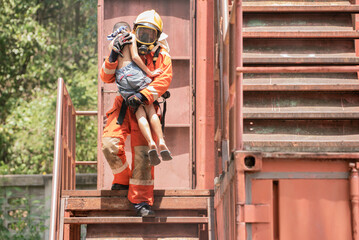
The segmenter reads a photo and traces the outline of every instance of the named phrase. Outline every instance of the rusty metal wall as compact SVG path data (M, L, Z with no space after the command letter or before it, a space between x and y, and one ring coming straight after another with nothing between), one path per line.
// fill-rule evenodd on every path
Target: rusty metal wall
M105 57L109 55L107 36L112 30L114 24L119 21L127 21L132 27L134 21L138 14L146 10L155 9L161 16L164 24L163 31L169 35L168 42L171 50L170 54L172 58L173 68L173 79L170 87L171 97L168 101L166 120L166 128L164 133L167 144L175 159L169 162L163 162L155 168L155 188L164 189L174 188L181 189L185 189L192 188L192 113L193 109L192 102L192 71L191 67L193 63L192 48L192 32L193 14L191 14L192 0L179 1L173 0L143 1L137 0L125 0L121 1L111 0L104 1L99 1L98 25L99 35L99 69ZM103 126L103 116L106 111L112 107L113 102L117 89L115 84L104 84L99 79L99 143L101 142L101 138ZM112 173L99 148L98 185L98 189L109 189L112 179ZM131 164L130 136L126 143L126 153L127 159Z
M267 221L260 220L258 213L257 218L247 225L247 234L252 236L253 239L351 239L351 216L349 200L348 162L339 160L327 160L319 161L315 159L303 159L299 162L298 159L265 159L263 162L263 167L260 172L247 172L246 177L246 204L257 206L268 204L270 211L270 215Z
M229 67L237 67L237 77L243 74L243 78L237 78L234 108L238 114L229 123L223 120L224 129L228 128L237 135L235 139L229 138L230 146L236 146L233 152L233 159L226 158L223 175L219 172L215 187L215 206L217 217L217 239L259 239L358 239L358 210L359 188L358 180L359 138L358 131L359 117L358 110L359 104L358 61L358 46L357 19L358 7L354 1L338 1L334 0L314 1L245 1L238 0L230 12L235 15L229 29L236 29L233 35L228 36L230 52L235 52L237 59L234 63L229 55L225 62L229 60ZM229 89L221 88L229 99L223 99L220 107L231 100L231 85ZM232 38L238 45L243 37L243 56L239 48L231 48ZM217 118L223 118L218 111ZM243 145L238 144L242 137ZM228 115L229 108L223 113ZM244 67L240 67L242 59Z

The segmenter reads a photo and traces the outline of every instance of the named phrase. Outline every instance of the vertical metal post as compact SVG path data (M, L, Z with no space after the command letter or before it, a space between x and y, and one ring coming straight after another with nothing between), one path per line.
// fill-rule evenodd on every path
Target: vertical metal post
M228 1L224 0L221 0L221 4L222 10L221 8L223 19L223 35L222 42L226 40L225 39L228 29L229 18Z
M239 160L240 162L239 154L235 154L235 166L236 170L235 177L235 188L236 188L235 192L236 192L235 200L236 206L235 204L236 210L236 239L238 240L242 240L246 239L246 224L244 220L244 205L246 204L245 179L245 173L244 171L240 166Z
M246 225L243 218L244 214L243 211L243 207L245 203L245 174L243 170L238 168L238 161L236 158L236 194L237 192L236 201L236 219L236 224L236 239L241 240L245 239L246 235ZM236 89L235 116L236 125L235 146L237 151L243 149L243 88L242 83L243 77L243 73L238 73L240 74L236 74L236 81L235 85ZM235 26L236 42L235 53L236 51L236 67L243 67L243 37L242 33L243 19L242 0L236 0L236 22Z
M352 226L353 240L359 240L359 189L359 176L357 168L355 163L350 163L349 166L351 169L349 182L350 180L350 196L352 216Z
M98 73L98 114L97 116L98 120L98 125L97 148L97 171L98 175L97 180L97 189L103 189L103 177L104 171L103 158L101 146L102 139L103 127L104 105L103 107L104 101L103 97L102 84L100 77ZM104 0L98 0L97 13L98 40L98 72L99 74L103 61L104 54L103 51L103 33L104 11Z
M197 146L196 151L196 173L197 189L212 189L215 170L215 160L214 127L214 101L213 97L214 91L213 70L214 62L214 29L213 24L214 4L214 0L197 0L196 17L197 17L196 38L196 121L196 142Z
M61 181L60 177L61 171L62 147L61 131L62 121L63 99L64 86L62 78L58 78L58 82L57 101L56 114L55 143L53 168L52 189L51 209L50 220L50 225L49 240L53 240L57 239L57 234L58 212L58 204L60 192L60 185Z
M72 114L73 128L72 130L73 134L72 139L73 137L72 143L73 141L72 148L72 184L71 189L74 190L76 189L76 154L76 113L73 105L73 111L74 109L75 113Z
M236 150L241 150L243 147L243 88L242 83L243 77L243 73L236 74L236 100L235 104L236 128L236 135L235 144ZM243 67L243 60L242 56L243 50L243 40L242 31L243 19L242 0L237 0L236 4L237 3L235 11L236 11L236 25L235 29L236 39L236 63L237 67Z

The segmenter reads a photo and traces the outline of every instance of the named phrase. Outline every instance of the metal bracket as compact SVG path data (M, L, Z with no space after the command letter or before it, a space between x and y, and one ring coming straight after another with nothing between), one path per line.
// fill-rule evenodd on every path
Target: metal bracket
M260 171L262 168L262 154L259 152L251 152L241 151L237 151L233 154L235 154L235 159L237 167L238 170L247 171Z
M244 205L244 222L249 223L266 223L270 222L271 216L270 205L268 204L255 204L253 205Z

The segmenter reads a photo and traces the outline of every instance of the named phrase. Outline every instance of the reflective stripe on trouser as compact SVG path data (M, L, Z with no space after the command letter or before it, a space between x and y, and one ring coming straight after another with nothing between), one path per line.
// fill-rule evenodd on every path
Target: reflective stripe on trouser
M148 157L148 153L149 147L147 146L147 142L138 128L137 121L136 126L131 132L132 166L132 176L129 181L130 185L129 187L128 198L130 202L135 203L147 202L148 204L153 205L153 199L154 177L154 167L150 165Z
M123 184L124 185L128 185L129 183L129 177L131 173L131 170L129 169L129 165L126 159L126 157L124 149L125 135L124 138L119 138L103 137L102 142L102 150L107 161L115 177L113 183Z

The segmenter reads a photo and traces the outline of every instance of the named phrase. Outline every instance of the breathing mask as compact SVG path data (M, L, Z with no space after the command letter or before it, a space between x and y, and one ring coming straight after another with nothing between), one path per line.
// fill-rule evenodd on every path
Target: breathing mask
M159 33L156 28L150 26L146 25L141 25L136 27L135 32L137 42L138 52L141 55L145 55L149 53L153 48L158 38L159 34Z

